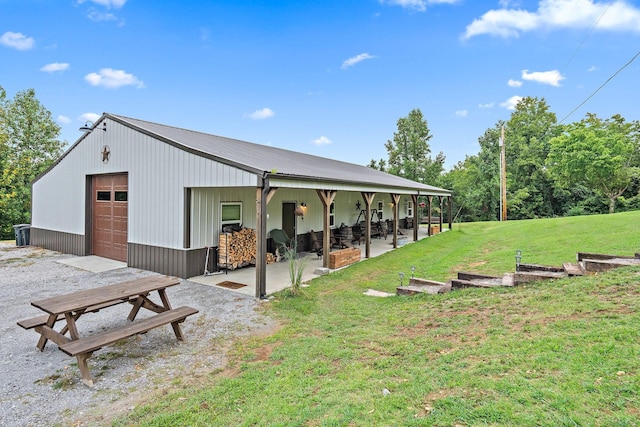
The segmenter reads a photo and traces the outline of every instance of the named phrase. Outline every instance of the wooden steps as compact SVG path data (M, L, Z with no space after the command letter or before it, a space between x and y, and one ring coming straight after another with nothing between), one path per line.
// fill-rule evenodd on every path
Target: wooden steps
M523 264L521 263L518 268L518 272L544 272L557 273L561 273L565 271L562 267L549 266L533 264Z
M445 283L436 281L417 278L410 278L408 286L398 286L396 289L396 295L414 295L420 293L432 294L445 293L451 291L451 283L449 282Z
M463 272L458 272L457 277L451 281L452 287L454 289L460 289L472 287L483 288L489 288L503 286L510 286L510 284L505 284L505 281L500 277L493 276L475 273Z
M564 263L563 264L563 268L566 273L569 277L582 276L585 274L585 273L582 266L578 263L575 264L566 262Z
M519 264L516 273L506 273L501 277L492 276L475 273L459 272L457 278L445 283L412 278L408 286L397 287L397 295L413 295L419 293L433 294L447 292L452 289L506 287L543 280L559 279L569 277L583 276L589 272L597 272L624 266L640 265L640 252L635 253L633 257L602 254L578 252L577 257L577 263L564 262L561 267L530 264Z
M517 285L536 281L554 279L558 279L568 277L564 271L560 272L538 271L539 272L531 271L519 271L514 273L514 284Z

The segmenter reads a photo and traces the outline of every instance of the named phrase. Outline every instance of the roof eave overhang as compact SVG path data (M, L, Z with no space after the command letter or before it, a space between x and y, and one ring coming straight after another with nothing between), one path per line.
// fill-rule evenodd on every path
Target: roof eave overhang
M451 196L451 191L446 189L434 188L430 189L424 188L383 184L348 180L340 180L340 181L323 178L304 176L299 176L276 174L272 174L265 172L264 176L268 178L270 186L274 187L293 188L302 188L344 191L349 191L402 194L444 196Z

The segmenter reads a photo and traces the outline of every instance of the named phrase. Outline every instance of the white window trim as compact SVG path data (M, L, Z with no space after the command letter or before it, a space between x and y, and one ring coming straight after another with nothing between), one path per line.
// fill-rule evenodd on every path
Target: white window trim
M335 224L335 202L332 202L329 209L329 221L330 227L334 226Z
M241 224L244 222L242 221L243 215L243 209L242 202L221 202L220 205L220 221L222 226L230 224L237 224L237 223ZM230 206L232 205L236 205L240 207L239 218L237 219L227 220L223 220L223 215L222 213L224 206Z

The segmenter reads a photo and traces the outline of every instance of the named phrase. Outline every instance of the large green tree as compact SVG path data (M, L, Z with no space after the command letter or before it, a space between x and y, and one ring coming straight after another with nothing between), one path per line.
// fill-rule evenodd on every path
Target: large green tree
M397 122L397 129L392 140L388 140L385 145L388 155L388 160L381 159L378 163L373 159L368 166L415 181L432 185L436 185L444 169L445 156L441 151L433 160L429 143L433 136L430 132L427 122L420 109L414 109L405 117L400 118Z
M505 125L505 140L507 179L507 203L509 219L526 219L542 217L550 217L558 214L559 207L554 198L553 180L544 166L549 150L549 141L558 133L556 116L550 109L545 100L532 97L526 97L519 102L511 116Z
M579 122L565 126L562 133L550 141L551 149L546 163L551 174L559 185L567 187L583 185L596 191L608 199L610 213L615 212L617 198L622 195L632 182L632 177L637 174L636 161L640 145L640 122L627 122L619 115L615 115L609 119L603 120L592 114L587 114L585 118Z
M0 235L4 238L13 236L13 224L30 223L31 195L31 182L62 154L65 143L58 140L60 128L53 119L50 112L39 102L33 89L18 92L13 99L7 99L5 91L0 86L0 164L2 171L0 178Z

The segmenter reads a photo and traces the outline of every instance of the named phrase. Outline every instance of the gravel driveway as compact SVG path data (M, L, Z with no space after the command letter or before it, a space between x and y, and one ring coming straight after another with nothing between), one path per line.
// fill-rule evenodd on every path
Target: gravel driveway
M273 329L275 322L256 311L260 304L255 298L224 290L183 280L181 285L166 289L173 307L188 305L201 310L198 314L189 317L183 325L186 342L178 342L169 325L155 329L144 335L129 339L125 343L107 347L95 352L88 363L95 380L93 388L86 387L81 381L75 358L69 357L49 342L42 353L35 348L39 336L34 331L21 329L15 322L43 313L30 305L30 301L56 295L156 274L130 267L101 273L93 273L56 262L73 256L36 248L20 248L0 242L0 311L2 318L0 332L3 342L0 349L0 425L8 427L16 426L87 425L105 424L134 407L137 401L153 392L160 392L179 380L190 383L196 382L199 376L224 367L226 346L236 336L253 333L262 333ZM125 303L88 315L79 320L79 333L90 333L125 323L130 306Z

